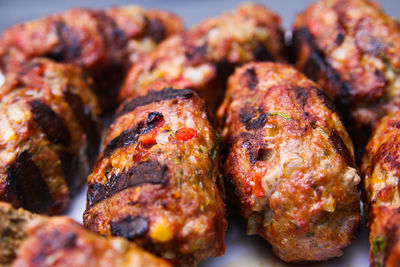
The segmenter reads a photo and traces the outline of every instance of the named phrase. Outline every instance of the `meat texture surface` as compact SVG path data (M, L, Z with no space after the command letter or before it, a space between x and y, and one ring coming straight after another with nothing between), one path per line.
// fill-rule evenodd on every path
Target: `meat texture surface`
M359 197L357 187L360 180L355 167L352 143L333 106L323 91L313 82L288 65L273 63L250 63L238 69L229 79L226 97L217 114L220 123L223 127L222 138L224 145L222 156L222 167L232 199L239 205L241 214L248 220L248 234L259 234L271 243L275 253L286 262L323 260L341 255L343 249L353 241L360 222Z
M84 214L84 223L89 229L104 235L122 236L167 259L176 265L189 266L197 264L200 260L208 257L221 255L225 251L224 238L227 225L224 204L218 186L222 187L218 166L219 158L219 134L212 126L209 120L204 101L193 91L189 89L176 90L167 88L160 91L152 91L147 95L129 100L121 106L113 123L107 133L103 150L96 163L94 170L88 179L87 209Z
M363 197L365 210L368 218L368 226L370 230L370 262L371 266L397 266L400 260L400 242L398 238L400 235L400 199L399 187L400 167L400 112L396 112L383 118L379 123L370 140L366 148L361 170L363 181Z
M89 231L82 226L70 219L65 217L55 217L51 218L41 217L35 219L28 224L26 229L27 235L26 240L19 249L17 257L12 266L15 267L88 267L107 267L111 266L120 267L172 267L169 263L145 251L136 245L118 237L106 238L97 235Z
M315 3L298 16L294 24L294 54L297 68L319 84L328 94L340 108L345 117L357 149L364 148L372 131L380 119L385 115L399 110L400 104L400 24L384 12L376 2L365 0L323 0Z
M0 200L12 203L15 207L22 207L32 212L41 213L57 213L65 209L72 195L84 182L90 170L91 163L97 155L99 139L97 116L99 112L96 98L90 88L91 81L84 76L81 68L70 65L55 63L45 59L38 59L23 67L20 72L8 74L4 84L0 89Z
M120 84L127 69L144 55L153 50L160 41L173 34L181 32L183 27L180 19L175 15L169 12L160 10L145 10L136 6L124 6L99 10L78 8L51 15L35 20L17 24L4 31L0 37L0 70L4 73L17 70L27 61L37 57L45 57L60 62L72 63L84 67L87 72L94 77L96 86L95 90L98 95L103 108L109 109L114 105Z
M146 94L150 90L159 90L169 86L176 88L192 88L205 98L208 105L212 111L216 110L224 95L226 79L233 72L234 68L246 62L271 60L276 61L281 61L285 59L285 50L279 16L270 11L261 4L243 4L237 10L225 13L218 17L210 18L203 21L182 34L174 36L161 43L159 47L152 53L144 58L137 64L131 68L120 92L120 100L133 96Z

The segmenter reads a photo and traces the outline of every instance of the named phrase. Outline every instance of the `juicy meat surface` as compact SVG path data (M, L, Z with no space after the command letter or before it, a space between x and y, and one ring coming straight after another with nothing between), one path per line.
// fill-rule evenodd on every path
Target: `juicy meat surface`
M18 72L8 74L0 92L0 200L12 203L15 207L22 207L32 212L43 213L57 213L65 209L72 195L83 183L90 170L91 163L97 155L99 140L97 117L99 111L96 98L90 89L90 79L85 78L80 68L71 65L55 63L44 59L38 59L25 66Z
M16 257L17 251L21 244L26 238L26 233L24 230L25 225L36 216L22 209L15 209L8 203L0 202L0 265L4 267L10 266Z
M241 214L248 220L248 234L259 234L270 242L276 254L285 261L323 260L341 255L343 249L353 241L360 222L359 197L357 187L360 179L355 168L352 142L327 96L317 85L288 65L273 63L250 63L236 70L229 80L225 99L217 114L220 123L223 127L222 138L224 145L222 156L222 169L233 200L239 205Z
M144 55L153 50L160 41L171 35L182 31L182 22L177 16L169 12L160 10L145 10L136 6L126 6L99 10L78 8L51 15L38 19L14 25L0 35L0 71L5 73L17 70L27 61L37 57L45 57L60 62L72 63L83 67L95 78L96 90L102 105L105 109L111 108L115 101L122 80L127 69Z
M107 267L111 266L120 267L170 267L171 265L165 261L145 251L136 245L129 242L121 238L105 238L92 233L79 224L68 218L64 217L54 217L50 218L42 217L38 217L27 224L26 234L27 236L25 241L19 249L17 257L12 266L15 267L78 267Z
M145 57L137 64L131 68L120 92L120 101L132 96L144 95L150 90L159 90L169 86L176 88L192 88L205 98L208 105L212 111L216 110L224 94L226 79L233 71L236 66L252 61L263 61L267 60L282 61L285 57L283 38L279 16L270 11L261 4L243 4L237 10L225 13L217 17L207 19L183 33L169 38L165 41L152 53Z
M400 167L400 112L396 112L383 118L378 124L367 146L363 160L361 170L363 181L363 197L365 210L368 218L368 226L370 230L370 262L371 266L397 266L400 259L400 242L398 238L400 235L400 199L399 187Z
M209 120L204 101L193 91L189 89L176 90L168 88L159 91L152 91L147 95L129 100L122 105L106 135L103 150L98 159L92 173L88 178L87 208L84 214L84 224L93 231L105 235L117 235L131 240L177 265L186 266L196 265L200 260L208 257L222 255L225 249L224 238L227 225L224 204L218 186L222 186L218 165L219 159L219 134L212 126Z
M399 110L400 104L400 23L386 14L376 2L365 0L324 0L317 2L309 7L296 18L294 25L294 50L296 67L321 86L341 109L348 125L357 149L363 149L367 143L369 135L380 119L387 114Z

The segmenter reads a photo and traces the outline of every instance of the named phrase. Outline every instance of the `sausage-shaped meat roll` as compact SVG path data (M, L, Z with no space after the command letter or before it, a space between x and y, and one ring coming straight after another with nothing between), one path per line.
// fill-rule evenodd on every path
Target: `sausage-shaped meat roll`
M394 19L385 14L376 2L367 0L323 0L315 3L298 16L294 24L294 54L297 68L319 84L338 105L344 112L350 132L354 137L355 145L358 150L358 143L364 148L371 132L379 120L385 115L399 109L400 105L400 76L398 75L400 67L400 24Z
M363 197L365 210L369 220L368 224L370 231L370 265L375 267L382 266L397 266L400 261L400 243L399 239L400 233L400 195L399 191L400 163L400 112L396 112L383 118L378 124L367 146L363 159L361 170L363 181Z
M165 40L151 55L145 57L137 64L131 68L120 92L120 100L133 96L146 94L150 90L160 90L165 87L172 86L176 88L192 88L205 98L207 103L211 110L215 110L222 99L224 93L226 80L236 66L250 61L279 60L284 60L284 48L283 35L280 26L280 17L259 4L244 4L234 11L223 14L218 17L207 19L185 32Z
M183 28L181 20L175 15L167 11L155 10L145 10L136 6L126 6L101 10L79 9L72 9L35 20L15 25L6 30L0 37L0 71L6 72L18 69L28 60L37 57L45 57L61 62L71 63L82 66L96 79L96 89L103 108L111 108L115 101L118 93L118 89L127 69L140 58L154 49L160 41L173 34L180 32Z
M37 215L35 215L22 209L15 209L8 203L0 202L0 266L9 266L14 260L16 256L16 253L21 244L26 238L26 233L24 230L25 225Z
M26 226L27 237L18 251L17 257L12 266L15 267L67 267L71 266L78 267L107 267L111 266L120 267L172 267L169 263L145 251L136 245L118 237L106 238L97 235L89 231L82 226L70 219L65 217L61 217L45 218L41 217L35 219Z
M36 59L16 73L9 73L4 84L0 89L0 200L12 203L15 207L22 207L32 212L43 213L57 213L64 210L69 201L70 197L83 183L90 170L91 160L97 156L99 139L97 117L99 110L96 97L89 88L90 83L79 68L71 65L55 63L44 59Z
M84 225L93 231L106 235L122 236L131 240L178 265L194 265L204 258L221 255L225 251L224 238L227 225L224 204L218 187L222 185L218 165L220 136L210 123L204 101L193 91L189 89L176 90L167 88L160 91L151 91L147 95L130 100L121 106L115 120L106 134L104 147L88 180L87 208L84 214Z
M341 255L342 249L351 243L360 221L359 198L357 187L360 179L355 168L352 143L338 116L328 98L317 85L288 65L273 63L250 63L238 69L229 79L225 99L217 114L220 124L224 126L222 137L224 148L222 154L223 170L233 198L239 205L242 215L248 219L248 234L259 234L270 242L276 254L285 261L322 260Z

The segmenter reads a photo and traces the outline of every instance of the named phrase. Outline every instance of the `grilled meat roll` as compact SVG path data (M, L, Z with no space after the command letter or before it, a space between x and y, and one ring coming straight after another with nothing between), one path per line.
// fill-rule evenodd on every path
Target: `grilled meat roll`
M60 217L46 218L40 217L29 223L27 227L27 238L20 248L16 259L12 266L15 267L67 267L71 266L78 267L106 267L110 266L123 267L166 267L171 265L165 261L143 250L139 247L121 238L105 238L92 233L77 223L70 219L65 217Z
M36 57L46 57L57 61L76 64L83 67L95 78L96 86L95 90L98 95L102 105L106 109L111 108L115 102L119 87L127 69L141 57L154 49L157 43L169 36L182 30L181 20L175 15L167 11L155 10L147 10L134 6L127 6L101 10L79 9L73 9L39 19L15 25L5 31L0 38L0 71L5 72L12 71L20 68L26 61Z
M84 214L84 225L93 231L105 235L122 236L169 260L175 264L183 266L194 265L204 258L221 255L225 251L224 238L227 225L224 204L218 187L221 178L218 167L219 149L219 135L209 122L204 101L193 91L189 89L176 90L167 88L160 91L151 91L146 95L125 102L116 114L116 118L107 133L103 150L96 163L94 170L88 179L87 209Z
M364 0L323 0L311 5L308 9L298 16L294 24L294 42L296 67L319 84L340 107L344 112L344 117L348 117L348 125L356 145L364 148L371 132L381 117L387 114L398 110L400 106L400 78L398 74L400 69L400 24L394 19L385 14L378 4L372 1Z
M367 146L363 159L361 170L363 181L363 197L366 213L369 220L368 224L370 231L370 266L397 266L400 259L400 243L398 239L400 235L400 195L399 191L400 159L400 112L396 112L383 118L378 124Z
M90 81L85 78L80 68L71 65L55 63L45 59L36 59L26 66L18 73L9 73L4 84L0 89L0 200L12 203L15 207L22 207L32 212L43 213L57 213L64 210L69 201L70 197L83 182L89 171L91 160L96 157L99 140L97 118L99 111L96 98L89 88Z
M224 174L231 189L232 198L238 203L242 215L248 219L248 234L259 234L270 242L276 254L285 261L325 260L342 254L342 249L353 242L355 231L360 222L359 197L356 187L360 180L355 168L352 143L329 99L317 85L288 65L273 63L251 63L240 68L229 78L226 97L217 114L220 124L224 126L222 137L224 145L222 160Z
M280 18L260 4L244 4L235 11L224 14L218 17L206 19L198 25L183 33L172 37L163 42L154 52L144 58L137 64L131 68L120 92L120 101L131 96L144 95L150 90L160 90L165 87L172 86L176 88L192 88L205 98L207 103L211 110L215 110L222 99L224 93L226 80L236 66L250 61L283 60L285 55L284 51L283 36L280 26Z
M23 230L26 224L36 216L33 214L22 209L13 209L11 205L4 202L0 202L0 266L10 266L16 257L16 253L21 244L26 238L26 232Z

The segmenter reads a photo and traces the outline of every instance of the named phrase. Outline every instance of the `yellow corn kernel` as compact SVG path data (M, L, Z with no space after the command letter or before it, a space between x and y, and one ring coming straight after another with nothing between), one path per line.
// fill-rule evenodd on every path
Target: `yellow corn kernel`
M162 220L158 220L154 226L152 227L150 235L153 240L160 242L166 242L171 239L172 239L173 235L172 229L170 227L168 219L164 218L160 219Z

